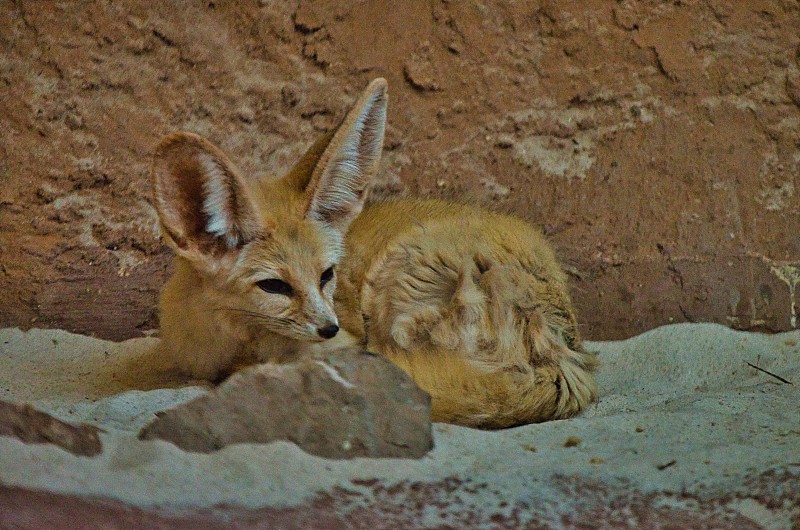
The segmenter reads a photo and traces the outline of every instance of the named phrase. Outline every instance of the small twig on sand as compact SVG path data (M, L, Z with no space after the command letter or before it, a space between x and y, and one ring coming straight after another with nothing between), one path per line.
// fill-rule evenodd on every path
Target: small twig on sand
M793 385L793 383L775 374L757 366L749 362L745 361L746 364L753 368L769 375L773 377L786 384Z
M662 471L676 464L676 460L672 460L664 464L658 465L657 464L657 469L661 471Z

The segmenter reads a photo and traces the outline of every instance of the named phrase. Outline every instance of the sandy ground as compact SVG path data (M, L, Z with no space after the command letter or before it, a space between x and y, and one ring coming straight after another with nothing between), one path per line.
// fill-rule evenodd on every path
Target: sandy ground
M572 514L601 509L624 527L642 524L640 512L613 508L621 499L666 513L697 514L736 526L743 521L756 527L789 528L800 525L800 425L800 330L772 336L734 331L713 324L681 324L660 328L625 341L588 344L598 351L603 364L598 377L603 394L580 418L487 433L448 425L435 425L436 448L421 460L361 459L340 462L310 456L289 443L231 446L211 455L188 454L165 442L138 442L134 433L159 410L207 391L199 386L118 393L107 375L154 344L156 339L146 338L114 343L60 331L4 329L0 331L0 399L29 402L66 420L90 422L105 429L103 454L93 458L74 456L53 446L25 445L13 438L0 438L0 485L119 500L130 505L183 513L223 506L245 509L284 508L312 505L325 498L330 510L349 512L376 504L414 511L414 521L425 525L454 524L466 512L475 514L474 524L498 522L564 524ZM751 362L792 382L788 385L745 364Z

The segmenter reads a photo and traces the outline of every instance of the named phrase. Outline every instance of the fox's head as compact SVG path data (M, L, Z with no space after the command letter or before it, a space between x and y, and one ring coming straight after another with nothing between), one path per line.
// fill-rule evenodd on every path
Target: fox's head
M383 145L387 101L386 80L376 79L370 83L338 128L315 143L293 169L281 179L245 178L222 152L206 140L194 134L182 132L167 136L156 150L152 174L156 205L165 239L183 261L180 266L192 267L198 280L197 288L219 315L209 315L209 319L224 318L236 326L262 329L301 341L321 341L335 336L339 328L333 305L333 295L336 288L336 267L343 255L343 237L350 223L362 209L368 186L378 165Z

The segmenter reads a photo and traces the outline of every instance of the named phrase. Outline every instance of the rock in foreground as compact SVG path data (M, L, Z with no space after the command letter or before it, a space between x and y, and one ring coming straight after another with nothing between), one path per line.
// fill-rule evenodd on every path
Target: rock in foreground
M85 456L94 456L102 452L102 443L98 434L101 430L96 427L86 424L73 425L62 421L29 405L18 404L4 401L0 401L0 436L6 436L15 437L25 443L49 443L54 444L76 455Z
M329 458L346 459L357 457L393 457L420 458L433 447L430 417L430 399L402 370L383 358L354 349L340 349L317 356L304 358L294 363L259 365L235 374L214 391L178 407L164 411L140 432L140 439L163 439L191 452L212 452L228 445L240 443L266 443L278 440L292 441L308 453Z

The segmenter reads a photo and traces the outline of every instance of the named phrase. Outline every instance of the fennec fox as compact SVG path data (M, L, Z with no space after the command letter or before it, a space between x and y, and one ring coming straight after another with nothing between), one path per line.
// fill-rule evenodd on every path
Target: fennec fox
M259 362L286 362L321 345L356 344L385 356L409 373L431 395L433 420L485 428L497 428L574 416L595 397L594 355L582 349L564 275L542 234L522 221L475 207L433 200L402 200L363 206L382 151L387 102L386 81L378 78L368 86L337 130L318 140L288 174L279 180L244 178L222 152L198 135L178 132L165 138L156 151L153 172L156 205L166 241L177 253L175 273L161 295L162 354L180 370L199 378L217 380L243 365Z

